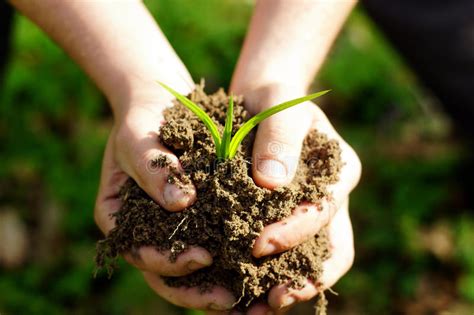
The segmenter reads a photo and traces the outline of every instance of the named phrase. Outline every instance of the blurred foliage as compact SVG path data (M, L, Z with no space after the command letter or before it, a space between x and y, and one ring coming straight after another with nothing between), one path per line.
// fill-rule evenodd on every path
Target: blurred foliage
M364 165L364 176L352 199L351 210L354 226L357 259L354 268L335 288L339 295L331 298L330 311L342 314L437 313L444 310L457 314L470 314L474 306L474 217L466 196L461 167L467 153L459 141L453 141L450 121L364 14L358 10L352 16L315 84L334 90L322 105L340 132L360 155ZM94 243L101 236L94 225L92 212L100 171L101 156L112 122L105 100L75 64L32 23L17 16L11 58L0 93L0 211L7 207L17 210L29 231L29 245L23 266L8 270L0 268L0 314L180 314L195 315L200 313L171 306L153 294L144 283L139 272L123 263L110 281L103 275L93 278ZM160 0L146 2L195 80L205 77L210 91L229 84L252 8L249 2L212 0L200 1L181 0L173 1ZM307 314L303 306L293 314Z

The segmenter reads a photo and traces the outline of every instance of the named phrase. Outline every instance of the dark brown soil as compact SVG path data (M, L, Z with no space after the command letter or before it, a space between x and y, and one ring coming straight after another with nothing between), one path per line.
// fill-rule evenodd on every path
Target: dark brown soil
M264 298L271 287L282 283L291 282L294 287L299 287L306 278L317 281L322 271L322 263L329 255L327 235L325 231L304 243L286 252L259 259L254 258L251 253L254 242L263 227L289 216L297 205L304 201L315 203L322 198L328 197L327 185L337 181L341 165L339 144L334 140L328 140L326 136L314 130L306 137L296 177L290 185L272 190L256 186L251 177L251 152L253 141L253 133L244 140L235 158L217 164L211 135L199 119L181 104L176 104L165 112L166 124L160 128L160 141L175 152L186 172L184 176L172 171L168 181L183 183L191 180L196 187L198 199L193 205L181 212L175 213L166 211L150 198L130 179L123 188L121 194L124 206L115 214L117 226L98 244L97 263L99 267L109 266L119 255L130 251L135 252L138 247L147 245L155 246L158 251L171 250L173 260L190 245L202 246L210 252L214 260L213 265L184 277L166 277L166 283L171 286L198 286L204 291L217 284L228 289L239 299L237 309L243 309L256 300ZM208 97L199 86L189 97L204 108L222 128L229 97L221 90ZM248 118L241 98L236 99L233 132ZM157 157L156 167L169 167L169 162L163 156Z

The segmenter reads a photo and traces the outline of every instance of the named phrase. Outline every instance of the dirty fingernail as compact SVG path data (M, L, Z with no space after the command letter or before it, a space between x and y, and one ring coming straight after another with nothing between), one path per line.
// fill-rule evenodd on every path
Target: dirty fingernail
M279 179L283 179L287 177L287 169L285 165L281 162L276 160L268 159L264 159L266 160L259 160L257 164L257 170L262 174L267 177L275 178Z
M295 303L296 302L295 298L291 296L286 296L288 297L284 298L282 303L280 307L283 308L287 307Z
M163 195L164 201L167 205L184 204L188 203L191 197L189 191L186 190L186 188L181 188L175 185L171 184L167 183L169 184L166 184L163 191Z

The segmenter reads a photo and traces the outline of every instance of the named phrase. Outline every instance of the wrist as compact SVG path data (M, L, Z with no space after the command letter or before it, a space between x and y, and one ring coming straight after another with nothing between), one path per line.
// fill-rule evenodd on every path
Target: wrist
M162 88L157 82L161 81L171 86L183 95L189 94L194 88L194 83L190 80L175 80L168 78L160 78L157 76L156 78L147 80L135 78L127 81L106 95L109 101L116 119L121 119L129 113L134 108L138 106L142 107L144 106L153 108L160 111L171 105L175 97Z
M234 81L231 86L230 90L237 95L243 95L247 110L249 110L251 114L255 114L273 105L292 99L306 95L306 86L302 84L296 84L288 82L268 82L257 84L250 84L247 82L243 84Z

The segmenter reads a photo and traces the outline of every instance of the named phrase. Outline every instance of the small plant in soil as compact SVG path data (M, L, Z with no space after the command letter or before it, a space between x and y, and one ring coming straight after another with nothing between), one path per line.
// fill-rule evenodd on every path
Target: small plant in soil
M330 90L322 91L302 97L281 103L259 113L248 120L239 128L233 137L231 137L233 120L234 97L230 94L228 108L226 114L226 119L222 136L221 138L217 127L210 116L202 109L188 98L182 95L165 84L161 82L158 82L160 85L172 94L184 105L196 115L197 115L211 133L215 146L218 160L222 160L234 157L240 144L253 128L257 126L260 122L273 115L279 112L304 102L315 99L329 92Z
M167 285L174 287L199 287L203 292L217 285L226 288L237 297L236 310L244 310L252 304L265 299L273 286L286 283L295 288L300 288L307 279L317 282L322 272L322 262L330 256L326 229L305 242L285 252L256 259L252 254L253 244L265 226L285 220L296 206L304 202L317 204L324 198L331 198L327 187L336 182L342 165L339 143L316 130L311 130L304 140L296 174L293 180L289 185L271 190L256 185L252 178L252 150L254 138L253 128L262 120L279 111L323 94L327 91L314 94L278 105L251 118L245 110L243 97L229 96L222 89L211 95L205 93L199 84L191 94L185 97L168 88L180 100L164 112L165 124L161 126L157 140L170 149L178 158L185 172L180 174L171 169L168 181L178 184L192 182L196 188L197 202L180 212L169 212L156 203L131 179L122 187L120 194L122 206L114 215L116 226L104 239L98 242L96 261L98 267L110 268L121 254L128 252L136 253L138 248L145 246L155 247L159 251L171 251L170 261L175 261L178 255L192 246L199 246L209 251L213 258L213 264L184 277L163 277ZM156 162L159 167L172 167L166 156L158 156ZM217 159L219 167L214 167Z

